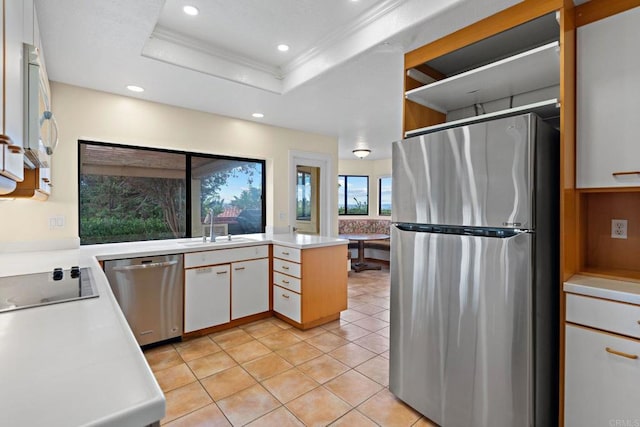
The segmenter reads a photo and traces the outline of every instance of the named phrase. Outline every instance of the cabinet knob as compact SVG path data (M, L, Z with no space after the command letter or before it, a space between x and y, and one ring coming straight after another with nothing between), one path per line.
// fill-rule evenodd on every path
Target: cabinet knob
M13 154L19 154L23 152L24 151L23 148L17 145L9 144L8 147L9 151Z
M627 353L616 350L609 347L604 348L608 353L623 357L634 360L638 359L638 355L632 354Z

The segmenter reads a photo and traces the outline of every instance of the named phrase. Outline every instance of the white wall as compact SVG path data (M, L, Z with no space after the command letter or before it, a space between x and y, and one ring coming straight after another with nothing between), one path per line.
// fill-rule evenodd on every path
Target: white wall
M348 218L378 218L378 196L379 192L378 185L378 178L387 176L391 176L392 161L390 159L372 160L361 159L347 160L340 159L338 169L340 175L365 175L369 176L369 216L355 216L349 215ZM388 219L390 217L380 217Z
M52 194L48 201L17 200L0 202L0 240L4 243L21 242L36 249L42 245L65 242L71 246L77 243L78 230L77 145L78 139L235 156L266 160L267 226L284 227L288 225L289 176L288 151L293 150L330 154L336 171L338 144L336 138L276 127L141 100L57 83L52 83L52 109L56 116L60 131L60 140L52 162ZM50 229L49 218L54 216L64 217L64 227ZM337 232L337 210L331 221L331 229ZM333 199L337 198L337 187Z

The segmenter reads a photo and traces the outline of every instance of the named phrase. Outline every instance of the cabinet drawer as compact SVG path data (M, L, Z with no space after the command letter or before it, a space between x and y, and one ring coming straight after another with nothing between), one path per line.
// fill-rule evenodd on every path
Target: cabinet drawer
M288 289L297 293L301 293L301 288L300 279L289 276L276 272L274 272L274 284Z
M184 258L185 262L185 268L189 268L203 266L229 263L234 262L268 257L268 245L262 245L260 246L250 246L246 247L212 250L201 252L186 253Z
M640 358L632 358L640 355L640 341L622 337L582 327L566 325L565 407L565 427L603 426L616 425L615 420L640 420L640 407L637 400L640 395ZM635 425L626 423L621 425Z
M277 258L295 262L300 263L301 258L300 253L300 249L292 248L276 245L274 245L273 250L273 256Z
M633 305L571 294L567 294L566 303L566 320L573 323L588 326L637 338L640 338L640 306Z
M300 278L301 276L301 270L300 265L292 262L286 261L280 259L274 258L273 261L273 271L280 272L292 276Z
M301 308L300 295L278 286L273 286L273 310L301 324Z

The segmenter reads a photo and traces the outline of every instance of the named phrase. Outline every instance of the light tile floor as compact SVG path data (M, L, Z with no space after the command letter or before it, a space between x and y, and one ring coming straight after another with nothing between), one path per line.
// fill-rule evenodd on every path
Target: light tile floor
M429 421L394 397L388 390L389 326L389 271L351 272L348 283L348 310L342 312L340 320L306 331L301 331L275 318L270 318L232 329L183 342L161 346L146 351L145 356L166 396L167 412L162 424L168 426L327 426L434 426Z

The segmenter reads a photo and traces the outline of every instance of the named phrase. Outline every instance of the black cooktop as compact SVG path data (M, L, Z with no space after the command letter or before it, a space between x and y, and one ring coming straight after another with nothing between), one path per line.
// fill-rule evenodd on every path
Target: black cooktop
M56 268L52 271L46 272L12 276L0 277L0 312L10 311L89 298L99 297L88 268L80 268L75 266L69 269Z

